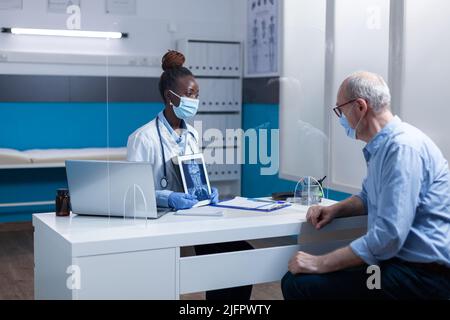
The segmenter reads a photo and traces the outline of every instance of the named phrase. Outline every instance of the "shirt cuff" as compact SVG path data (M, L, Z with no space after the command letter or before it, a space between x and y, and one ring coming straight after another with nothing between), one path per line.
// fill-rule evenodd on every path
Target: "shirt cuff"
M379 262L370 251L365 237L361 237L353 241L350 245L351 248L355 255L356 255L362 259L366 264L371 265L377 265L380 263Z
M359 192L361 193L354 195L359 198L360 198L363 203L365 211L366 211L367 214L368 212L367 199L365 194L363 192Z
M169 208L168 202L168 200L169 196L174 192L170 190L157 190L156 193L156 197L157 207Z

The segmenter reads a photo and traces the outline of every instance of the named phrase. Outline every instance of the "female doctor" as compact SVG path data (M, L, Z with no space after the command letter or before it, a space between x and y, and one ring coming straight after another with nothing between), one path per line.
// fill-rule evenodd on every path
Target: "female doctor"
M128 139L127 152L128 161L144 161L152 163L156 189L157 205L161 207L169 207L176 210L190 208L198 202L196 197L183 193L182 182L172 162L172 158L182 155L199 153L198 143L199 139L198 134L185 120L194 116L197 112L199 105L199 87L192 73L183 66L185 58L180 52L170 51L162 58L162 67L164 71L159 81L159 90L165 104L165 109L152 121L134 132ZM227 300L231 299L244 300L250 300L252 285L216 290L206 292L206 300ZM223 252L247 250L254 248L245 241L232 242L200 245L195 246L195 251L197 255L211 254ZM211 203L218 203L218 192L216 188L212 188Z
M154 120L135 131L128 139L127 150L127 160L136 162L145 161L153 164L153 173L156 190L157 207L169 207L176 210L192 208L198 201L195 196L184 193L181 179L172 161L177 156L199 153L198 141L199 137L197 132L193 127L186 123L186 120L196 115L199 105L199 87L192 73L183 66L185 59L181 53L174 51L170 51L162 58L162 67L164 71L159 81L159 90L165 104L165 108ZM218 202L218 192L216 188L212 188L211 200L213 204Z

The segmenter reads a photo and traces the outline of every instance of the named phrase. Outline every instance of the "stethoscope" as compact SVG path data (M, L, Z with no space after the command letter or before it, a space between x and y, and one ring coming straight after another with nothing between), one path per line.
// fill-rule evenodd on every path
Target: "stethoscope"
M163 143L159 125L160 121L159 117L157 117L156 122L157 131L160 143L163 161L163 176L160 181L160 184L161 188L166 189L168 186L167 171L165 155ZM196 140L194 134L190 131L187 132ZM188 142L186 137L185 148L184 153L186 153L186 149Z

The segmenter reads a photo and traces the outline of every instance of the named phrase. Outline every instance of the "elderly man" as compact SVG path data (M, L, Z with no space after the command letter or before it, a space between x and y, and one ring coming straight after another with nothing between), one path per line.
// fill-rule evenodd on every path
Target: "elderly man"
M333 109L350 138L367 142L363 152L367 165L367 175L360 194L328 207L313 206L307 212L307 220L319 230L335 218L368 214L368 229L366 235L354 241L348 246L322 256L315 256L299 251L289 262L289 271L282 280L282 289L285 299L327 299L415 298L450 299L450 176L448 164L439 149L424 133L393 115L390 110L390 91L382 76L366 72L358 72L348 77L340 87L337 99L337 106ZM366 273L368 265L378 265L380 269L381 288L369 289L367 284L370 274Z

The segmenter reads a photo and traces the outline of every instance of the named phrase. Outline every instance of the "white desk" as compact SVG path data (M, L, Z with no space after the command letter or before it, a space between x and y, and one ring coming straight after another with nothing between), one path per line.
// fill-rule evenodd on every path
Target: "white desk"
M351 229L361 233L366 226L366 217L339 218L319 232L315 230L304 220L308 207L297 205L270 213L258 213L250 211L227 209L223 217L184 217L168 214L157 220L109 218L77 216L65 217L56 217L54 213L33 215L35 268L35 299L178 299L180 294L280 280L287 270L288 259L298 250L316 253L323 253L349 243L352 239L336 241L332 235L337 232ZM314 241L308 243L210 255L180 257L180 247L202 244L278 237L301 234L298 239L316 237ZM332 204L330 200L324 200L325 205ZM76 267L68 272L69 265Z

